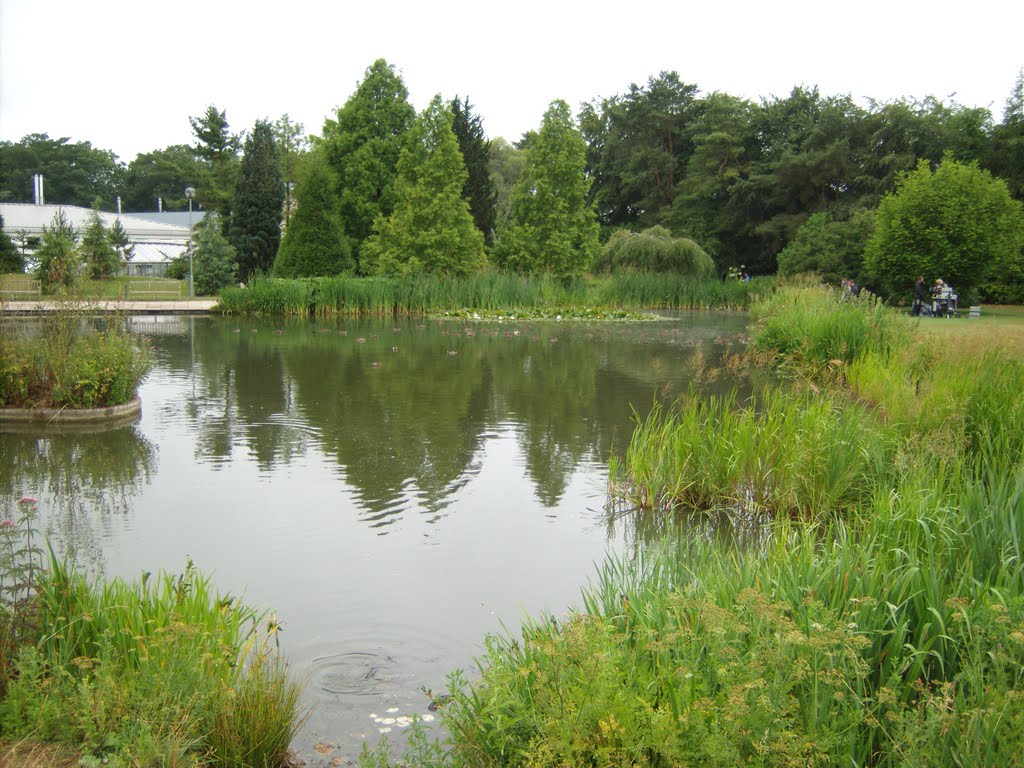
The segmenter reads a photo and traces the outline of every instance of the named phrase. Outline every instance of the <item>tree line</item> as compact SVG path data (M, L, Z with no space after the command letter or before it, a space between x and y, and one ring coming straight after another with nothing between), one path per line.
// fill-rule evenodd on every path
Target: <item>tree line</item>
M514 142L487 138L468 98L444 102L437 96L420 115L412 109L402 77L383 59L369 66L353 94L324 123L320 136L310 136L287 116L259 122L245 134L232 133L225 112L213 106L190 121L196 142L141 154L125 167L110 152L40 134L0 144L0 200L29 199L32 172L46 175L48 199L71 204L99 203L109 209L118 195L125 210L152 210L159 196L167 209L185 208L184 188L193 185L200 208L219 213L222 233L237 251L237 276L243 280L258 271L283 275L469 273L489 263L514 271L575 275L594 268L650 268L656 264L713 264L720 275L738 271L760 274L814 272L831 280L847 276L880 291L904 292L903 274L940 271L991 298L1024 300L1024 269L1021 265L1020 202L1024 197L1024 73L1018 77L999 124L989 111L927 98L857 106L850 96L825 96L815 88L795 87L789 95L750 101L719 92L704 94L673 72L662 72L618 95L584 104L575 116L565 102L553 101L538 127ZM973 219L950 224L961 231L912 239L890 211L878 227L882 204L922 185L944 187L927 207L949 217L970 199L993 194L991 205L974 206ZM887 258L894 252L883 235L904 250L897 282ZM974 230L1000 229L984 244ZM643 240L626 239L626 233L643 233Z

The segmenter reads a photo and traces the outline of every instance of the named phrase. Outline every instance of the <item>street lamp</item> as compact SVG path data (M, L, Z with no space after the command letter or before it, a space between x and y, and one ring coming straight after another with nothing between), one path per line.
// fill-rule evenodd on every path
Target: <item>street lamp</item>
M194 187L186 187L184 192L189 204L189 217L188 222L189 232L187 249L189 257L189 299L194 298L193 277L192 236L192 202L195 192Z

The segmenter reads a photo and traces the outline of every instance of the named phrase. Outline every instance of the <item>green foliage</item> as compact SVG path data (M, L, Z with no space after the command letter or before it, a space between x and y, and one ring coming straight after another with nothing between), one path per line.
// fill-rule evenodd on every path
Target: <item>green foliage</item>
M778 255L778 275L785 276L813 273L827 283L837 286L843 279L854 278L859 284L862 280L864 250L874 228L874 212L866 210L856 210L848 219L838 220L833 213L823 212L813 214L803 223L787 246Z
M281 238L281 222L285 196L279 154L271 125L260 119L247 136L231 205L232 216L228 232L229 240L236 251L239 277L245 282L253 272L268 272L273 266Z
M469 203L470 210L477 227L484 234L487 245L493 244L496 221L498 192L491 176L491 142L486 140L480 116L473 114L468 95L462 102L457 96L450 105L453 117L452 129L457 139L468 174L462 192L463 196Z
M232 199L239 167L238 152L241 144L238 136L231 134L225 110L219 111L211 104L202 116L188 118L197 141L193 149L200 162L201 177L192 181L196 192L196 202L209 212L216 212L221 218L221 226L225 230L230 219Z
M44 176L46 202L90 207L98 197L103 207L110 209L114 206L124 171L113 152L94 148L89 141L73 142L67 137L52 139L46 133L25 135L19 142L0 141L0 202L33 202L33 176L38 173Z
M614 272L629 270L674 273L698 279L706 279L715 275L714 261L694 241L684 238L674 238L669 230L657 225L637 234L624 230L615 231L592 267L595 272Z
M108 279L114 275L120 265L120 260L113 244L111 232L105 227L99 215L98 209L94 208L91 213L79 245L79 253L88 277L94 280Z
M345 234L338 209L339 205L333 173L328 165L318 157L313 157L307 165L305 174L298 191L296 209L283 237L274 265L274 274L279 277L319 277L355 272L355 263L349 241Z
M1021 203L1011 198L1005 184L974 164L964 164L947 157L934 172L922 161L916 170L902 178L895 194L885 197L878 208L876 228L867 246L865 268L887 297L908 293L918 275L941 277L960 291L961 301L973 295L976 288L995 270L1005 270L1008 264L1020 259L1024 236L1024 214Z
M39 261L33 275L42 282L45 292L51 292L72 286L77 276L80 260L77 243L77 233L62 210L58 209L50 225L44 227L40 246L35 250L35 258Z
M147 212L159 209L162 201L162 210L184 210L188 208L188 201L184 193L186 187L201 188L206 175L206 168L192 147L179 144L137 155L128 165L121 194L123 210L131 212Z
M370 235L377 216L389 216L395 204L394 186L400 153L407 141L407 135L416 119L415 109L408 103L408 92L400 75L383 59L377 59L366 71L356 90L337 112L335 118L326 120L322 133L322 146L337 178L340 197L340 212L345 231L352 241L359 262L362 242Z
M15 738L24 737L68 743L84 751L87 760L118 765L199 764L269 768L282 764L301 718L298 707L298 686L288 679L274 651L277 623L228 597L213 593L210 582L189 563L181 576L163 574L129 583L119 580L93 585L64 562L51 558L48 574L40 581L37 599L40 625L46 628L35 647L23 651L18 659L18 678L11 683L2 716L3 732Z
M285 188L284 217L286 226L290 221L296 203L295 188L299 180L301 165L309 151L309 141L302 123L293 123L287 113L276 120L273 125L274 138L280 153L280 169Z
M238 269L236 250L221 233L219 218L216 214L209 214L196 226L193 241L193 263L194 295L216 295L220 289L235 282Z
M540 131L527 150L526 163L513 190L509 220L501 230L493 252L495 261L501 266L526 274L547 272L564 277L581 275L598 252L598 227L593 207L588 201L589 181L585 173L587 144L574 124L569 107L564 101L554 101L545 114Z
M522 171L525 160L525 151L512 145L504 139L499 137L490 141L489 152L490 157L488 166L489 176L494 184L496 196L495 207L495 227L499 228L505 225L509 220L511 208L512 190Z
M122 224L120 218L115 221L109 232L109 237L110 243L114 250L115 257L119 265L123 264L126 265L130 262L134 255L134 244L132 244L127 233Z
M25 262L22 255L6 232L3 231L3 217L0 213L0 274L7 273L23 273L25 269Z
M146 349L126 333L114 331L76 336L69 320L58 318L49 330L43 344L15 339L6 339L0 354L0 406L94 408L122 404L134 398L140 383L151 367Z
M377 218L373 233L362 248L361 267L364 272L380 275L413 275L426 272L459 276L473 273L484 265L484 234L475 226L468 201L461 195L468 176L457 140L451 129L452 115L444 106L439 96L435 97L419 118L406 147L400 156L395 187L395 204L391 215Z

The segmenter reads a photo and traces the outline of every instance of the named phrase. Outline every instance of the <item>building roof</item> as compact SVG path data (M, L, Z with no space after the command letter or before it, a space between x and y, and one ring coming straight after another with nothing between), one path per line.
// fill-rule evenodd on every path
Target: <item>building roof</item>
M76 206L48 204L40 205L29 203L0 203L0 213L3 217L4 231L13 236L22 232L28 235L40 235L44 226L50 225L58 211L63 211L69 222L75 229L81 231L87 226L92 209ZM174 245L183 245L188 242L189 234L187 223L182 226L125 215L121 215L100 211L99 215L104 227L111 228L118 219L132 242L137 244L146 243Z
M122 219L127 218L137 219L188 228L190 217L193 226L201 221L206 214L206 210L195 210L191 213L186 210L184 211L169 211L122 213L121 215Z

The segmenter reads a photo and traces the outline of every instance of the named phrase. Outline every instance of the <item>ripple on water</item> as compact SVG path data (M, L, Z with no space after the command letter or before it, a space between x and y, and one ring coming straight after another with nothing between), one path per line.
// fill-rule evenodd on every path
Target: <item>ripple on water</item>
M326 693L342 695L369 696L381 695L386 692L387 687L393 684L397 673L397 665L392 657L382 653L355 651L332 654L316 658L312 662L310 676L311 685Z

